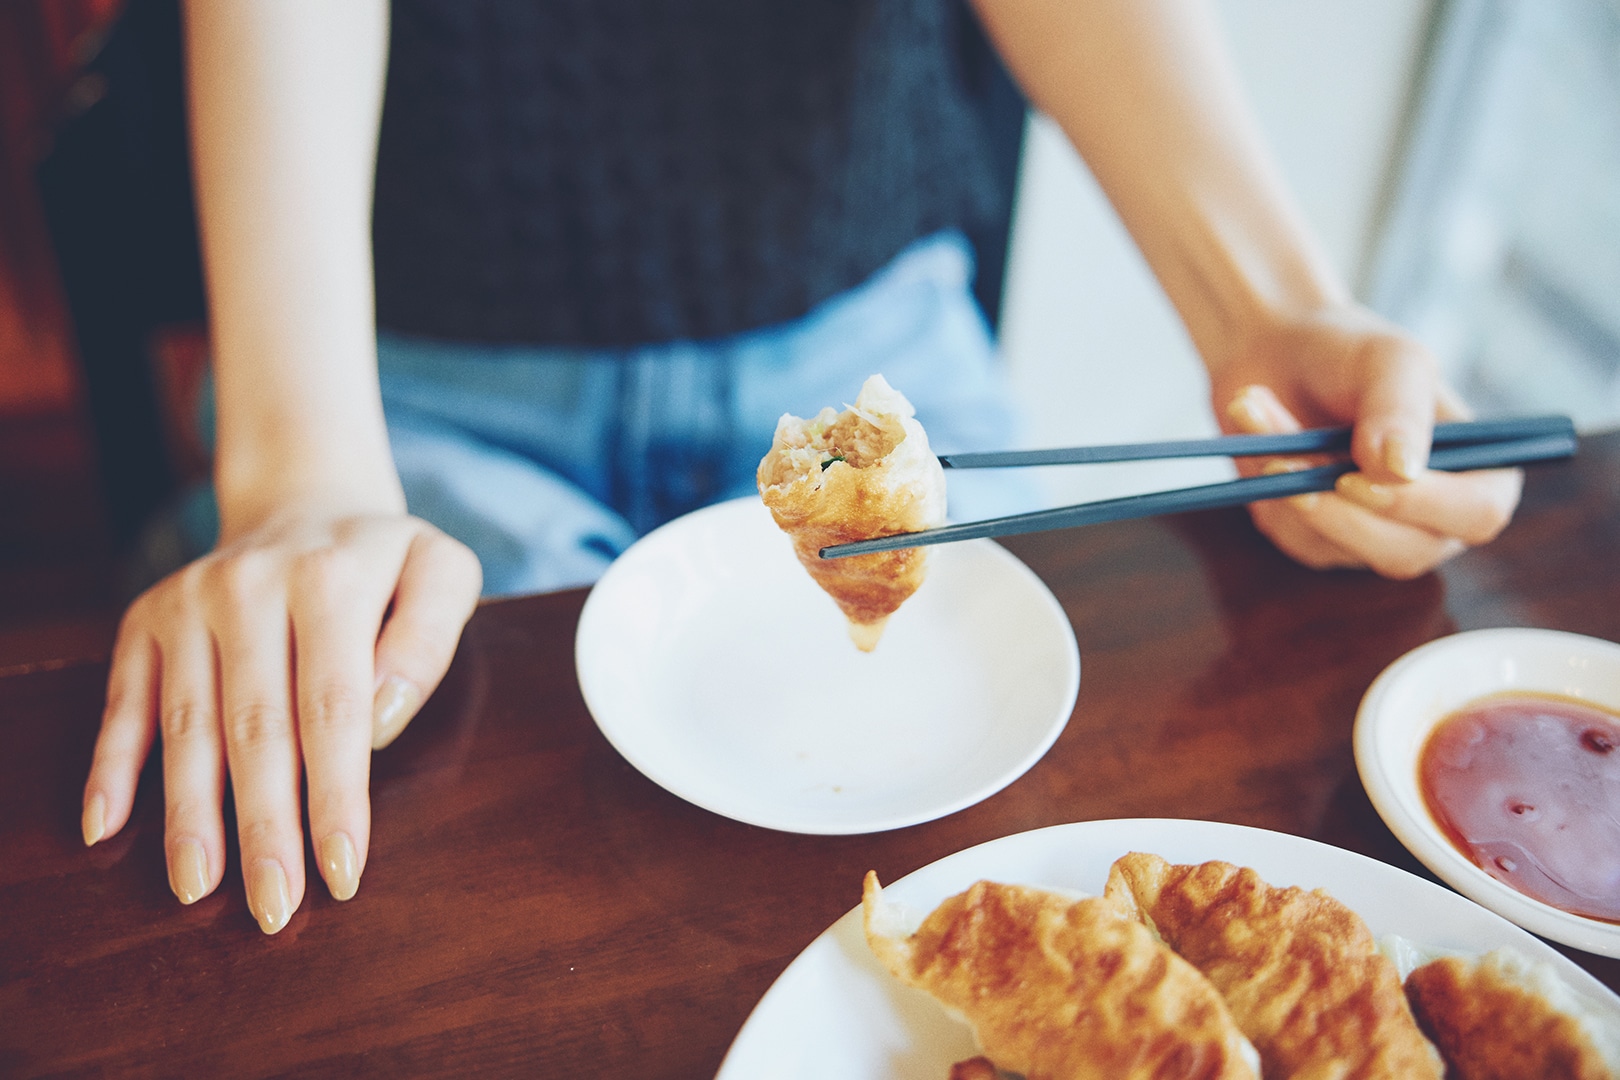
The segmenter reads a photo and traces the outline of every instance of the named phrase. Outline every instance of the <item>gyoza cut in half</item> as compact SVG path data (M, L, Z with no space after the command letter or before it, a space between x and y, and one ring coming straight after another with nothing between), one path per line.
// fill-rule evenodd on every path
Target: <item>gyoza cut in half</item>
M778 524L791 537L797 557L848 618L850 637L863 652L874 650L890 615L921 585L926 572L927 548L913 548L834 559L819 558L821 548L847 542L935 527L944 523L946 495L943 472L909 401L877 374L867 378L854 404L840 413L829 407L808 420L785 414L778 422L772 446L757 468L758 489Z

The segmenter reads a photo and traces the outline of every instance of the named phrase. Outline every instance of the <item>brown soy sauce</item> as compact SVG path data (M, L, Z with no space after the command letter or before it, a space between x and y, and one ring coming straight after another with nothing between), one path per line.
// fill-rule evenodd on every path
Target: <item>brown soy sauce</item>
M1427 740L1419 760L1419 786L1430 813L1459 850L1496 879L1529 896L1574 914L1620 923L1620 715L1582 701L1551 695L1505 692L1477 700L1441 720Z

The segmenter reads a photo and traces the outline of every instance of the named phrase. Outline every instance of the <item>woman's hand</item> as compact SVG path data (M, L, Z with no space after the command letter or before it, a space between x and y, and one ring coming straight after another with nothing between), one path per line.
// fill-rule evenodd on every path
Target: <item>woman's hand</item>
M1250 510L1257 527L1293 558L1312 567L1367 567L1389 578L1418 577L1459 552L1493 539L1508 522L1518 502L1523 474L1513 469L1453 474L1425 470L1434 420L1466 419L1465 410L1438 378L1432 358L1421 345L1365 308L1346 302L1323 307L1306 315L1276 320L1239 342L1231 356L1210 358L1213 404L1224 430L1245 433L1289 432L1303 428L1354 423L1352 456L1360 471L1340 477L1336 491L1257 503ZM1298 460L1251 461L1239 466L1246 473L1302 466Z
M129 819L140 769L161 731L166 815L165 849L171 889L187 905L210 894L221 882L227 860L222 809L226 776L231 778L248 905L265 933L279 932L302 901L305 883L299 773L307 778L309 824L322 875L337 900L353 897L366 862L370 825L369 754L393 741L441 679L479 594L482 574L473 552L430 525L401 513L345 516L284 512L160 582L136 600L124 617L115 645L105 714L84 796L83 827L87 845L117 833Z
M1175 0L1099 0L1082 4L1053 0L978 0L979 15L1032 101L1062 126L1111 200L1171 299L1211 374L1216 415L1228 430L1259 432L1355 423L1353 457L1362 471L1342 479L1337 492L1255 504L1258 526L1290 555L1312 566L1366 566L1391 577L1415 577L1469 545L1488 541L1505 525L1517 503L1521 477L1512 470L1449 476L1425 471L1433 420L1461 415L1438 382L1433 361L1416 342L1349 299L1349 292L1313 239L1268 153L1225 50L1212 6Z
M87 844L112 835L128 821L140 769L161 730L166 810L166 855L171 886L182 902L193 903L219 886L226 858L222 807L226 775L231 778L248 904L266 933L280 931L305 894L300 779L307 779L309 824L321 871L334 897L354 895L369 845L369 753L397 734L442 677L480 590L481 570L469 549L408 514L392 459L377 385L370 216L388 37L387 0L252 2L248 0L189 0L184 7L187 81L199 226L207 290L218 431L214 477L223 528L220 548L151 588L126 613L115 647L105 716L85 792L83 826Z

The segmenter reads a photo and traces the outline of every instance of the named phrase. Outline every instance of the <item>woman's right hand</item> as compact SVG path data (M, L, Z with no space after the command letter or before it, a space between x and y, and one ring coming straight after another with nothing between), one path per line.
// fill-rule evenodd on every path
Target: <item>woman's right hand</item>
M301 902L306 887L299 778L307 778L309 824L321 874L337 900L353 897L366 862L370 832L369 753L391 743L442 679L481 589L481 569L471 550L425 522L402 513L346 515L285 511L176 572L139 597L122 620L113 655L106 708L84 796L83 829L87 845L114 835L128 822L140 772L158 732L162 734L166 858L171 889L187 905L211 893L222 880L227 856L222 809L227 774L231 781L249 910L267 934L281 930Z

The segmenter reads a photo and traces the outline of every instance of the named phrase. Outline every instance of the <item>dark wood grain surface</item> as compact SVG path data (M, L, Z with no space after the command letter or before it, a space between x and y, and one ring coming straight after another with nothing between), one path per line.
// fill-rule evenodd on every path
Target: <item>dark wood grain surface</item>
M783 834L724 820L669 795L626 765L593 726L573 674L572 640L583 591L490 604L474 616L449 679L396 746L374 759L374 847L359 896L340 905L315 885L283 933L265 938L247 914L235 855L219 893L185 909L169 893L162 864L162 805L156 769L147 770L130 827L91 851L78 840L79 796L99 715L105 664L76 662L0 678L0 1076L551 1076L694 1077L711 1075L755 1002L796 953L856 902L864 870L891 880L958 849L1013 832L1068 821L1137 816L1207 818L1311 836L1425 874L1378 820L1356 776L1350 742L1355 708L1372 678L1405 650L1457 629L1539 625L1620 640L1620 434L1586 439L1575 462L1531 470L1523 509L1500 540L1412 583L1300 569L1275 552L1235 510L1029 536L1008 542L1062 600L1082 649L1083 677L1074 717L1050 753L1023 778L982 804L933 823L876 835L826 838ZM1620 986L1620 963L1569 952L1611 986Z

